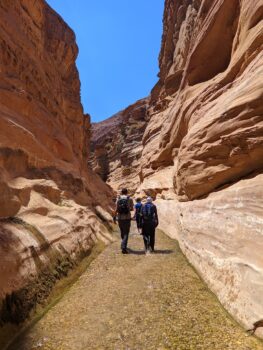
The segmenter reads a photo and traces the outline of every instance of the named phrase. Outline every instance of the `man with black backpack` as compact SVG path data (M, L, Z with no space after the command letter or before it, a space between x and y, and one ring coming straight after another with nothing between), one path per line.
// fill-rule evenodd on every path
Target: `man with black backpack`
M154 252L155 238L155 230L158 225L158 215L156 206L152 203L152 198L148 196L146 204L143 205L142 210L142 233L144 241L145 249L145 253L148 254L152 252Z
M131 211L133 211L133 200L128 195L128 190L125 188L121 190L121 194L117 200L116 205L116 209L114 218L114 222L116 222L116 216L118 219L118 224L120 229L122 242L121 243L121 249L123 254L128 254L127 247L127 246L129 235L131 224Z

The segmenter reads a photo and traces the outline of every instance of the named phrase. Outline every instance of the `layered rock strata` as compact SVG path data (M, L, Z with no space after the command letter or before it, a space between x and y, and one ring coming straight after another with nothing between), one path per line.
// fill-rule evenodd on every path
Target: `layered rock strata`
M0 323L22 321L39 299L50 287L44 278L40 284L43 273L53 273L51 280L53 281L60 277L82 256L88 253L99 237L106 242L111 239L106 226L110 216L112 191L88 168L90 123L89 116L85 116L80 102L80 84L75 62L78 52L74 33L56 13L43 0L33 1L27 0L15 1L5 0L0 2L0 143L0 270Z
M263 311L261 297L263 290L263 262L261 255L263 240L263 177L263 83L262 78L263 68L263 10L263 1L250 2L221 0L207 1L175 1L167 0L165 4L164 31L160 56L160 79L152 92L149 111L150 119L143 137L143 145L141 173L142 182L139 191L152 193L157 197L161 219L161 226L172 236L179 240L182 250L223 304L237 320L247 327L262 317Z
M234 182L263 168L262 158L263 140L262 69L262 1L256 1L253 7L246 1L216 1L166 1L162 47L160 57L160 80L152 91L150 112L151 118L143 138L142 177L146 178L160 168L174 166L173 185L174 191L181 200L191 200L202 196L229 183Z
M148 119L147 126L142 139L143 150L138 165L140 183L136 192L141 195L152 194L157 200L160 216L160 225L171 236L178 239L183 251L224 305L242 325L249 326L263 315L263 306L261 298L263 290L263 261L261 256L263 241L263 100L263 25L263 1L258 0L251 2L244 0L165 0L164 29L159 60L160 68L159 81L152 91L147 112Z
M116 191L123 187L128 187L132 193L137 189L140 183L139 171L140 167L140 162L142 150L142 137L147 124L147 117L148 97L138 101L134 104L110 118L102 122L92 124L91 153L91 165L94 171Z

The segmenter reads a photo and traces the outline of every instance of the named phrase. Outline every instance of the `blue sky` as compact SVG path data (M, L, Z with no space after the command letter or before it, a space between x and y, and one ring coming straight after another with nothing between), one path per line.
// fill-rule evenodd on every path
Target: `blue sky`
M160 47L162 31L162 20L164 0L47 0L51 7L57 11L76 33L77 41L79 48L79 56L77 62L81 83L81 96L84 109L86 113L90 113L93 121L99 121L105 119L139 99L148 95L151 89L157 81L158 67L158 58Z

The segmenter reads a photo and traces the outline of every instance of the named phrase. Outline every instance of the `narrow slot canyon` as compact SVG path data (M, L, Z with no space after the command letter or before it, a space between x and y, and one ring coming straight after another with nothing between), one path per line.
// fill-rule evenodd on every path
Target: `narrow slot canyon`
M150 94L102 122L92 123L89 115L84 113L80 97L80 81L76 63L78 49L74 32L44 0L1 0L0 5L0 257L0 350L84 350L103 349L148 350L175 349L179 350L216 349L250 350L263 349L263 328L257 328L254 336L245 332L263 318L263 81L263 51L262 0L252 2L245 0L164 0L163 31L159 61L159 79ZM125 186L133 198L151 196L158 210L159 224L156 234L156 252L147 257L144 253L143 240L132 221L128 256L121 254L119 229L113 220L116 196Z

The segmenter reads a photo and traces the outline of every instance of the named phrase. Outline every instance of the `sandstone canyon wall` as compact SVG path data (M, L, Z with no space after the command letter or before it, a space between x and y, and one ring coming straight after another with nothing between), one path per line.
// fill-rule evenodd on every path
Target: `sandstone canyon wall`
M152 91L147 112L147 126L142 138L142 150L136 171L139 175L140 184L137 188L137 194L152 194L157 200L160 216L160 225L170 236L178 239L182 250L223 304L239 322L246 326L263 317L263 260L262 256L263 240L263 38L263 0L165 0L164 27L159 63L160 67L159 81ZM132 154L132 149L128 150L125 143L126 153ZM122 179L125 183L125 172Z
M94 171L116 191L123 187L128 187L133 194L140 184L140 162L142 151L142 139L147 123L147 119L148 97L138 101L124 110L118 113L112 117L102 122L92 124L91 151L91 165Z
M74 33L54 11L42 0L35 1L27 0L16 1L0 0L0 7L0 159L0 292L0 323L23 321L27 316L31 308L48 293L55 280L67 272L77 259L88 253L99 237L106 242L111 239L106 227L110 217L112 191L88 167L90 127L89 116L85 116L80 102L80 84L75 62L78 52ZM45 273L45 278L41 280L41 273Z

